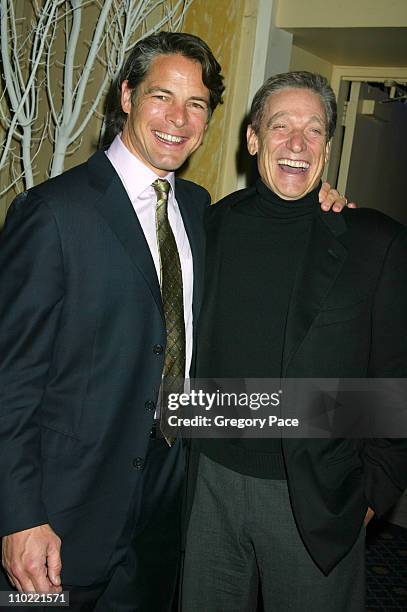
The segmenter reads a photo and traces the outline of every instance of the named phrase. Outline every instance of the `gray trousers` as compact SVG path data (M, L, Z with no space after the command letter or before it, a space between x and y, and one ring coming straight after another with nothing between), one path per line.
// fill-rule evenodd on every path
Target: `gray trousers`
M311 558L298 534L291 508L286 481L260 479L239 474L201 455L196 490L188 532L182 584L182 612L256 612L260 588L265 612L360 612L364 610L365 581L364 528L353 548L328 576L324 575Z

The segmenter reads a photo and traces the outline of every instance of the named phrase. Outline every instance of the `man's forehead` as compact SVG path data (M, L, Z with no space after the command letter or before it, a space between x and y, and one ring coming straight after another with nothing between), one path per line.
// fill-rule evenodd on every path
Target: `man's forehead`
M188 74L193 73L202 75L202 67L201 63L180 53L172 53L168 54L160 54L152 59L145 76L145 80L154 75L160 73L160 77L165 78L173 78L174 72L178 72Z
M266 101L265 110L269 119L271 115L278 116L300 114L309 114L321 120L325 123L326 118L324 105L319 95L311 89L303 88L284 88L270 93Z
M270 116L268 118L270 121L286 117L288 117L296 115L296 113L292 111L288 110L283 110L285 111L278 111L274 113ZM316 114L309 115L307 118L310 121L316 121L325 125L325 119L323 114L316 113Z
M199 61L187 57L181 54L160 54L152 60L148 70L144 78L140 84L140 91L147 93L155 91L165 91L169 93L173 93L179 88L188 89L192 97L198 97L208 102L209 100L209 90L203 81L202 66Z

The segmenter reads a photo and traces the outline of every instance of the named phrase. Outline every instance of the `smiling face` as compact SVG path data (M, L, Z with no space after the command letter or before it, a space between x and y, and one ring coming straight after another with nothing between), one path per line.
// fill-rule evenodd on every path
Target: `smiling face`
M125 80L122 84L121 106L123 110L128 116L123 130L122 139L127 148L148 167L161 177L179 168L184 162L202 143L209 117L209 91L202 81L202 69L199 63L178 54L159 56L153 60L145 79L139 86L134 102L132 104L132 91Z
M247 131L248 152L252 155L257 154L258 169L263 182L280 197L286 200L297 200L313 190L318 184L329 156L330 142L327 142L327 127L323 103L318 95L309 89L293 88L286 88L271 94L266 103L262 120L257 135L250 125Z

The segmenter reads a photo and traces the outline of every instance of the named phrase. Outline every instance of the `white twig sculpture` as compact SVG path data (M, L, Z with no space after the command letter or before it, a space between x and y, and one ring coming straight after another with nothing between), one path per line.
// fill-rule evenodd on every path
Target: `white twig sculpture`
M181 28L186 11L194 0L31 0L32 15L30 24L27 15L16 16L16 0L0 0L1 68L0 97L0 175L2 179L0 197L12 190L21 191L34 185L37 171L36 157L45 139L53 144L48 176L56 176L64 170L65 159L79 147L84 133L93 117L98 117L101 126L101 103L109 84L116 74L126 54L139 39L161 29L176 31ZM90 40L83 40L82 24L88 22L95 23Z

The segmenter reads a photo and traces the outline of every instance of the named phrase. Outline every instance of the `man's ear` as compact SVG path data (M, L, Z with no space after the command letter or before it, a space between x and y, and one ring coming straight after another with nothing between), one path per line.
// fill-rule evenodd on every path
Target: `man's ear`
M332 140L330 140L326 143L325 148L325 164L327 164L329 160L330 157L331 147Z
M254 130L251 125L248 125L246 134L247 140L247 146L249 154L253 156L257 154L258 150L258 139L256 134Z
M132 103L132 90L129 88L127 79L121 83L121 106L124 113L129 114L131 109Z

